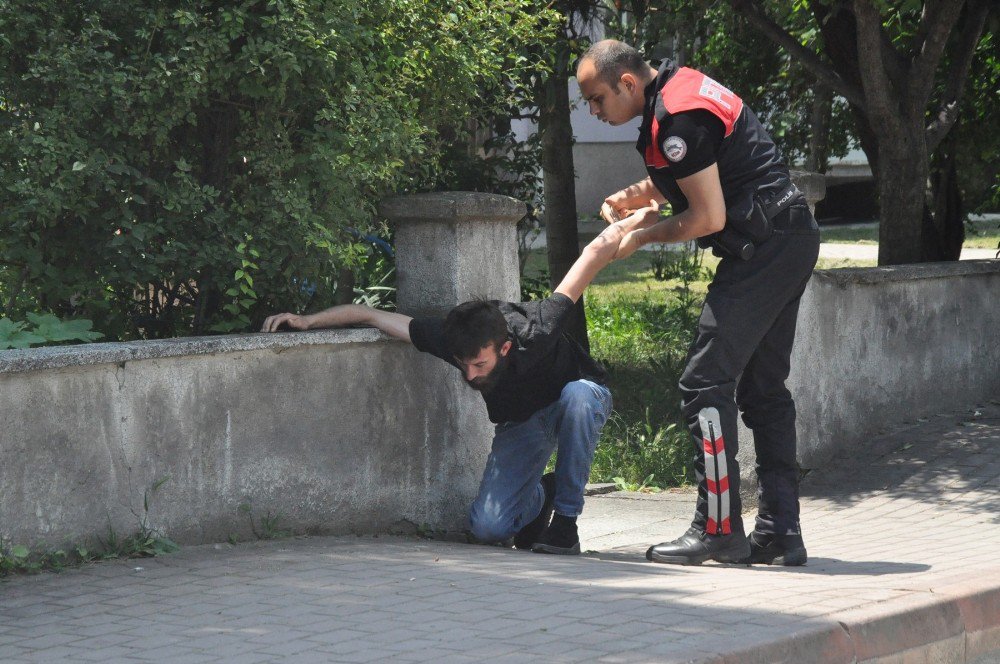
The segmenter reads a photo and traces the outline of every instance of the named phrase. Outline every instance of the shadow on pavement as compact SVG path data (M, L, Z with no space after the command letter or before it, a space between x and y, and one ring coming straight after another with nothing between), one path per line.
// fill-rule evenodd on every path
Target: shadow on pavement
M822 467L811 471L802 481L801 496L830 501L839 506L851 506L876 497L902 498L941 505L957 512L981 514L985 522L997 522L1000 511L1000 404L992 402L968 412L931 417L872 438L869 446L838 455Z

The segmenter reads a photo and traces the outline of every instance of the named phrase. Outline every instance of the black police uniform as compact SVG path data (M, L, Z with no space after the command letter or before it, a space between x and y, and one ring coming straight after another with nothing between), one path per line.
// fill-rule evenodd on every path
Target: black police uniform
M711 536L742 533L737 454L737 404L755 437L760 505L755 527L761 533L784 535L799 533L798 475L794 402L785 385L800 298L815 265L819 244L818 227L801 193L795 187L772 139L749 108L736 95L700 72L665 61L645 91L646 105L637 148L645 159L651 180L679 214L689 206L676 181L716 162L728 213L725 231L700 240L722 258L707 296L680 383L685 417L696 444L695 469L699 482L697 506L692 527Z

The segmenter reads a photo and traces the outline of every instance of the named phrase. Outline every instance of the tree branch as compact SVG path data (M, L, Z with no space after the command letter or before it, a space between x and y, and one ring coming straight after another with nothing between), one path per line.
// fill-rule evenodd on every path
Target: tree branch
M765 11L752 0L729 0L735 10L744 16L753 27L777 44L784 48L816 77L820 83L859 107L865 107L865 99L862 91L839 76L833 68L825 63L812 51L806 48L792 35L766 15Z
M921 43L916 44L910 78L912 82L911 94L907 95L907 101L913 114L924 112L934 86L934 74L938 67L950 34L954 28L966 0L949 0L945 2L940 0L936 5L936 11L928 11L924 13L918 33L926 35Z
M989 13L989 0L972 0L961 33L959 45L955 52L946 76L946 87L941 106L935 118L927 128L926 137L929 154L933 152L949 132L957 119L959 108L975 52Z
M887 129L898 124L894 117L899 114L892 106L890 99L898 99L898 93L888 76L883 59L881 17L879 12L872 4L870 0L854 0L853 5L857 31L858 62L861 82L867 104L866 111L876 131Z

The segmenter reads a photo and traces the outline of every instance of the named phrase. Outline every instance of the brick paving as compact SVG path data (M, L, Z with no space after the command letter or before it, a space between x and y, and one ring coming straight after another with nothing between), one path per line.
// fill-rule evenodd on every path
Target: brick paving
M621 493L590 497L580 526L585 556L561 557L457 543L386 537L299 538L250 544L189 547L161 558L107 562L58 573L0 581L0 662L405 662L553 661L562 662L952 662L993 663L1000 657L1000 400L903 425L874 438L865 455L848 455L803 480L803 524L811 561L803 568L724 566L678 567L649 564L641 556L647 545L682 533L693 502L689 494L638 495Z

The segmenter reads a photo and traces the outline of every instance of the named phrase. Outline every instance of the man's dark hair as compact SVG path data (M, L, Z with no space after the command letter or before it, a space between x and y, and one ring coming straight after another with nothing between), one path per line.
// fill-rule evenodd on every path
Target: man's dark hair
M463 303L450 310L445 319L443 331L446 348L455 357L463 360L476 357L482 348L492 343L498 349L508 338L507 322L499 308L495 303L483 300L476 300Z
M617 92L619 82L622 75L627 72L639 75L642 81L648 65L637 50L622 42L615 40L602 40L590 46L579 60L589 59L593 62L599 79L611 87L613 91Z

